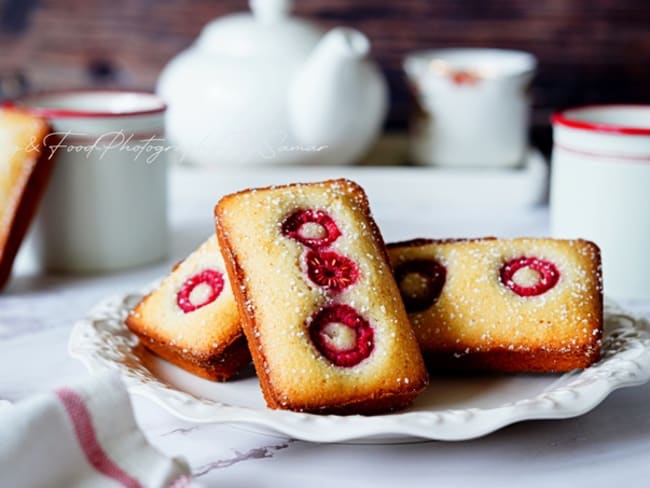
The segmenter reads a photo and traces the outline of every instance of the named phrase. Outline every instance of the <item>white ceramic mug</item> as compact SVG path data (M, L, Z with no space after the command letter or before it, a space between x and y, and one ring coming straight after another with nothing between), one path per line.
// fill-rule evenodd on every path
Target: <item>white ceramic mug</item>
M404 65L417 106L410 128L411 157L416 164L463 167L513 167L521 164L527 151L530 104L530 86L536 66L535 57L527 52L494 49L455 48L415 52L406 57Z
M551 195L551 231L554 237L590 239L600 246L602 252L605 293L616 298L650 299L650 105L603 105L570 109L553 115L554 146L552 160Z
M52 270L82 272L114 270L152 262L165 256L168 242L166 160L169 148L164 141L163 118L166 106L155 94L128 91L89 90L53 92L31 95L15 102L48 119L53 129L45 142L51 157L56 157L54 170L42 203L35 231L36 247L45 267Z

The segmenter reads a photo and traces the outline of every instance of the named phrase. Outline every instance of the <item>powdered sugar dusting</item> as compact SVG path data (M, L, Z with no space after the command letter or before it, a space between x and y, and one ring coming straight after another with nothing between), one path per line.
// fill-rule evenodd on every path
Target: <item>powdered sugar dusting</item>
M572 354L583 351L591 359L597 359L602 319L602 290L598 247L584 241L559 241L547 239L529 239L495 240L484 240L449 242L431 242L415 245L394 246L390 251L394 267L416 259L435 259L448 269L447 281L438 300L429 309L409 315L421 345L425 351L453 351L454 357L460 358L474 353L496 351L525 352L539 350ZM504 264L523 257L530 256L552 264L558 269L557 283L543 288L540 294L533 296L519 296L513 289L540 286L540 277L526 270L524 275L510 277L511 282L501 280Z
M412 371L411 379L420 375L419 380L410 382L414 391L422 387L424 371L417 350L415 338L392 280L390 268L383 258L383 249L378 242L375 227L368 219L367 203L358 186L344 180L272 188L226 197L228 203L219 212L220 223L236 249L238 263L245 272L241 283L250 302L245 305L254 309L255 322L253 336L268 362L269 380L280 393L275 400L292 405L297 398L308 395L313 389L304 385L318 385L319 393L334 398L371 394L408 369ZM335 364L315 346L309 332L314 326L314 317L330 306L348 306L373 329L373 335L363 336L355 351L364 351L358 364ZM360 330L344 330L324 323L323 341L331 349L344 349L353 336L359 341ZM407 345L414 354L400 353Z
M174 267L173 271L163 280L159 287L143 300L130 314L138 320L139 334L154 337L157 343L162 344L183 354L199 358L216 360L223 350L242 334L237 309L215 235L213 235L183 261Z

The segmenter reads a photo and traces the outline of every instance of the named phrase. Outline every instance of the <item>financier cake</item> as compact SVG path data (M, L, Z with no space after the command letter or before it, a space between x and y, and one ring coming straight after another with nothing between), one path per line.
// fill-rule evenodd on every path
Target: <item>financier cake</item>
M251 361L246 341L240 326L239 314L224 267L216 236L212 235L202 246L174 268L157 289L145 297L128 316L126 324L140 339L144 346L163 358L199 376L212 380L221 381L229 379Z
M602 296L600 254L597 245L583 240L521 239L499 239L488 238L473 240L417 240L389 245L389 253L399 287L426 361L433 366L452 369L489 370L507 372L558 372L587 367L598 359L602 332Z
M0 289L5 285L10 275L14 259L36 211L50 175L53 162L44 145L44 140L49 132L49 127L45 120L31 115L16 108L0 109Z
M424 363L394 280L380 233L371 216L366 195L359 186L347 180L332 180L320 183L298 184L245 191L224 197L215 208L217 233L240 312L264 396L269 407L321 413L371 414L405 407L426 387L428 379Z

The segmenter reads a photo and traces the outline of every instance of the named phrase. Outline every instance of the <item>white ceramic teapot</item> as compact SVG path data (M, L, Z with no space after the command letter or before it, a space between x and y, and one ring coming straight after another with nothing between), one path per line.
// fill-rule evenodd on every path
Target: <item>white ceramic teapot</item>
M158 83L158 91L168 104L166 124L168 137L187 160L206 165L235 164L349 164L361 157L378 134L386 113L387 103L386 83L375 64L366 59L370 46L368 39L360 32L347 28L336 28L325 34L315 25L289 16L290 0L250 0L252 12L229 15L208 23L193 46L181 53L164 68Z

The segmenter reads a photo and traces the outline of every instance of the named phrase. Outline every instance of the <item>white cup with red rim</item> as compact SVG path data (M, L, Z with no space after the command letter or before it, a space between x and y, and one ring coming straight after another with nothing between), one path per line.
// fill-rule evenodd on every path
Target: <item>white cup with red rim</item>
M536 59L532 54L521 51L481 48L447 48L421 51L410 53L403 63L417 108L410 121L410 147L412 160L418 164L453 167L502 168L514 167L522 164L528 147L528 129L531 100L530 87L536 68Z
M598 244L602 252L605 293L616 298L650 299L650 105L596 105L564 110L553 116L554 148L553 146L550 207L552 236L562 238L586 238Z
M44 267L53 270L79 272L107 271L139 265L159 260L166 255L168 238L167 209L167 155L170 147L165 143L163 118L166 104L154 93L114 90L71 90L28 95L13 103L49 120L53 132L44 141L50 157L56 157L54 170L42 203L35 234L37 249Z

